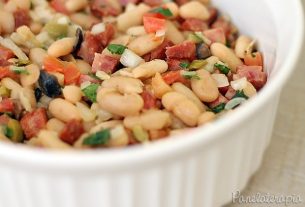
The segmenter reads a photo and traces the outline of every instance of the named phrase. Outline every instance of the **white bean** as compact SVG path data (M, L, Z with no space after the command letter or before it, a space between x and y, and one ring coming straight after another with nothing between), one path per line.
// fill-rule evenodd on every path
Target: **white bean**
M236 56L233 50L220 43L213 43L210 48L211 50L212 55L216 56L217 57L223 62L227 63L232 72L235 73L238 66L242 65L243 64L241 60Z
M49 105L49 110L52 115L56 118L64 122L68 122L74 119L79 120L81 120L81 117L78 110L77 109L73 104L61 98L56 98L51 101Z
M43 130L41 130L38 135L39 142L42 146L47 148L50 149L70 149L71 147L71 146L67 144L60 139L59 138L57 133L53 131Z
M55 57L59 57L64 56L70 54L73 50L73 49L75 42L75 38L67 37L56 41L57 42L52 43L48 49L48 54L51 56Z
M146 62L140 65L132 70L132 74L133 74L135 78L141 78L146 79L154 76L157 72L162 73L164 73L168 68L166 61L158 59L156 59L149 62Z
M43 50L45 49L39 48L32 48L30 51L29 57L30 57L31 62L32 62L37 65L42 66L43 64L44 59L47 55L47 51Z
M77 24L79 25L86 30L88 30L92 27L91 26L99 22L99 20L95 17L94 16L83 13L73 13L75 14L71 14L70 17L71 21L72 21Z
M39 78L40 72L40 70L38 66L33 64L26 66L26 71L27 69L28 74L21 74L20 77L20 81L22 85L22 86L26 87L31 86L37 82Z
M3 11L5 10L0 10L0 27L2 28L2 32L5 33L9 34L13 32L14 32L15 28L15 19L12 13L11 12Z
M113 88L117 90L121 93L123 94L126 93L130 94L131 93L142 93L143 91L143 87L144 85L141 80L133 78L121 76L114 76L109 79L104 81L103 80L102 87L107 88Z
M66 9L71 12L75 12L83 9L88 5L88 0L67 0L65 4Z
M242 35L241 36L240 35L236 41L235 52L236 56L240 58L244 58L248 48L252 41L252 39L246 36Z
M218 98L219 93L218 89L217 84L208 71L201 69L202 70L197 70L197 75L198 75L200 79L199 80L195 79L192 79L191 82L191 87L194 92L199 98L201 101L206 102L212 102Z
M175 44L178 44L183 42L185 38L184 37L183 35L171 21L166 21L166 33L165 35L167 39L171 41Z
M47 123L46 128L51 131L55 131L55 132L59 133L64 129L65 125L65 123L64 123L58 119L57 118L54 118L50 119Z
M63 90L62 90L64 98L68 101L74 104L79 101L80 101L82 97L82 93L81 89L77 86L73 85L69 85L65 86Z
M208 123L216 118L216 115L212 112L205 112L201 114L198 118L198 125L203 125L207 123Z
M180 7L179 12L180 16L185 19L190 18L195 18L203 20L207 20L210 16L209 12L205 5L202 4L196 1L191 1L189 2L184 4Z
M153 34L147 34L145 35L139 36L137 37L128 44L128 48L138 55L141 56L142 56L150 52L155 49L160 45L161 45L164 39L165 38L155 38L155 35Z

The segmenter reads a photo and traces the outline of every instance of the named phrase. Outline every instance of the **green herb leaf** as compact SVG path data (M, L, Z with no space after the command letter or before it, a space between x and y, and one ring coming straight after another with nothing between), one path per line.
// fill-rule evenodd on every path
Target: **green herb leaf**
M11 66L10 68L14 73L19 74L24 74L29 75L29 72L25 69L27 68L23 67Z
M225 109L225 105L227 104L224 103L222 103L218 105L215 107L210 109L215 113L219 113Z
M248 99L249 97L245 95L243 90L239 90L237 91L236 92L236 93L233 97L232 99L237 98L243 98Z
M230 72L230 68L222 64L216 63L215 64L214 66L220 70L220 72L226 75Z
M167 8L157 7L159 8L156 8L150 11L152 13L159 13L163 15L164 16L169 17L173 16L172 12Z
M200 80L200 78L196 72L194 71L183 71L182 76L186 79L195 79Z
M122 55L127 47L119 44L109 44L107 48L112 54L117 54Z
M4 130L2 131L4 131L4 135L9 138L12 138L14 134L13 130L9 127L8 126L4 126Z
M188 68L190 64L187 62L182 62L178 65L181 67L187 69Z
M96 102L97 90L99 86L98 84L90 84L90 85L86 87L83 89L82 90L82 91L87 98L93 102Z
M105 144L109 141L110 137L110 131L109 129L105 129L103 130L102 130L93 134L92 134L86 138L84 139L83 144L86 145L91 145L89 146L96 145L101 145Z

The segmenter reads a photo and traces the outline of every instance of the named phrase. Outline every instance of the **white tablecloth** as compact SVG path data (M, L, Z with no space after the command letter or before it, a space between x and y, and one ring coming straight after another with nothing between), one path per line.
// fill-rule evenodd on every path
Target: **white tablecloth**
M287 206L298 207L305 207L305 47L304 49L304 54L297 70L284 89L281 97L275 125L271 143L265 154L263 163L259 171L255 174L242 194L245 196L252 196L259 192L264 194L268 193L271 195L300 196L302 202L298 204L292 204ZM282 204L231 204L226 207L238 207L276 206L286 206L283 202Z

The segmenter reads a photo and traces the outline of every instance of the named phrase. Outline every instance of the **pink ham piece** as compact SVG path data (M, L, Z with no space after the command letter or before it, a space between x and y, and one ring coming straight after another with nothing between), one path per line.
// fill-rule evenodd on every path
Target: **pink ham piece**
M179 65L183 62L185 62L180 60L174 59L168 59L167 62L168 66L168 70L173 71L178 70L180 70L185 69Z
M236 92L231 86L229 86L227 92L225 93L225 97L229 100L230 100L235 96Z
M207 23L199 19L191 18L189 19L187 19L182 23L181 28L182 30L191 31L203 31L207 29L208 29L208 27Z
M100 80L97 79L89 75L83 74L81 74L79 78L78 83L80 85L85 82L96 83L100 83Z
M183 59L194 60L196 56L196 46L194 42L186 41L185 42L169 47L166 48L166 55L168 59Z
M163 43L151 52L143 56L143 58L144 58L146 62L156 59L165 59L166 57L166 53L165 55L166 49L166 47L169 47L174 45L171 41L167 40L164 40Z
M99 18L106 16L115 16L119 15L120 11L112 6L110 1L108 0L92 0L90 3L90 7L91 13L95 16Z
M262 66L247 66L243 65L237 67L237 74L240 78L245 77L246 77L249 82L258 90L260 89L266 84L267 80L267 74L264 72L262 72Z
M96 53L94 59L92 66L92 72L96 73L98 71L103 71L109 74L113 73L115 71L117 64L118 66L119 60L119 59L115 57L109 56L102 54Z
M213 28L222 28L224 32L226 37L228 38L230 35L232 28L230 27L232 27L230 22L223 17L219 17L211 26Z
M224 32L222 28L215 28L213 29L205 30L203 33L208 39L212 41L212 43L217 42L224 44L226 43L226 37Z
M219 97L214 101L210 103L209 102L209 107L212 108L216 107L217 106L222 103L227 103L228 101L228 99L222 95L220 94L219 93Z

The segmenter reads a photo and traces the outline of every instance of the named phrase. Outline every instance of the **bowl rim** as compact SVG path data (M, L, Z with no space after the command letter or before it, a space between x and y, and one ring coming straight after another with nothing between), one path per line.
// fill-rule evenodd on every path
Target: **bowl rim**
M287 81L292 74L301 55L304 39L304 16L302 4L300 0L295 0L295 12L296 17L295 24L298 29L291 41L291 49L281 67L285 69L281 73L276 75L271 82L266 85L260 92L258 96L250 100L233 113L223 117L210 125L196 128L182 134L173 136L171 138L142 145L137 145L119 149L91 150L74 150L70 151L48 150L33 148L23 145L12 144L3 142L0 143L0 158L1 162L18 167L27 167L31 169L50 170L62 171L71 170L81 172L95 171L98 169L105 171L119 170L118 169L135 167L144 165L156 161L163 161L165 156L169 159L173 158L178 154L182 156L186 153L195 149L193 148L206 146L210 143L219 141L227 131L237 127L242 122L249 118L255 113L275 94L280 91L282 87ZM193 134L186 138L189 134Z

